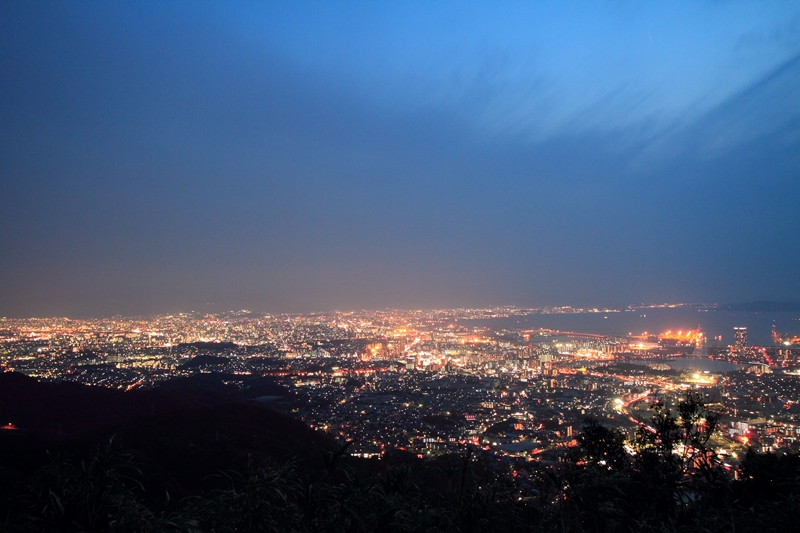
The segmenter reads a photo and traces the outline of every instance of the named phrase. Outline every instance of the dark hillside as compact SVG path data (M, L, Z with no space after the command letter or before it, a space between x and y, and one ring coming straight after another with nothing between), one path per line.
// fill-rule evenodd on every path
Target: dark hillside
M254 376L236 376L220 373L197 374L187 377L179 377L164 382L152 390L135 389L128 392L96 386L91 386L68 382L58 383L39 382L35 379L16 373L0 373L0 425L12 424L20 429L65 435L75 434L92 429L115 424L141 417L173 412L195 407L219 405L262 396L286 396L288 391L270 379ZM223 383L235 378L243 382L241 389Z
M143 418L105 430L105 434L115 433L123 449L135 450L144 464L157 464L172 480L179 480L182 485L191 490L205 487L204 479L223 470L245 471L249 457L267 458L277 463L293 462L299 471L312 472L324 468L323 453L335 451L337 444L327 435L313 430L301 422L255 403L239 403L190 409Z
M89 386L73 383L44 383L17 373L0 373L0 419L4 424L11 423L20 429L38 431L63 435L79 433L92 428L118 422L153 412L179 409L183 406L179 398L158 394L127 394L119 390Z
M256 378L243 391L222 384L225 375L204 374L171 380L152 390L123 391L70 383L44 383L19 374L0 374L0 421L18 429L0 431L0 469L16 476L27 475L47 462L47 453L84 456L100 443L107 442L113 437L117 446L134 454L140 466L180 492L200 488L204 480L222 470L244 470L250 456L282 463L293 461L299 470L312 471L323 467L322 456L338 447L332 438L309 428L301 422L265 407L263 403L242 398L247 393L260 395L266 392L278 395L287 393L268 379Z
M16 373L1 373L0 378L0 419L3 425L10 423L21 429L38 431L63 435L76 434L91 429L121 422L143 416L174 411L197 406L219 404L234 400L238 397L223 386L220 378L204 379L180 378L152 390L133 390L129 392L97 386L91 386L68 382L56 383L39 382L35 379Z

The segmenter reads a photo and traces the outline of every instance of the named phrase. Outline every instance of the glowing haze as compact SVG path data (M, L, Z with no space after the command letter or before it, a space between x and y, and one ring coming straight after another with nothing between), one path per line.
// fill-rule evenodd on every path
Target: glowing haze
M800 208L800 6L795 2L625 2L387 3L5 2L0 8L0 316L126 314L244 307L277 312L352 308L571 304L608 305L645 301L739 301L755 299L800 300Z

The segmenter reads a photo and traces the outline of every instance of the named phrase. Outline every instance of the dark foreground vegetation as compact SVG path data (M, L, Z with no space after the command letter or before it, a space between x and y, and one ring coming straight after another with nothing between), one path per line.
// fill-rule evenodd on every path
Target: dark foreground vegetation
M510 464L473 449L424 461L403 451L389 451L382 460L360 460L347 455L347 448L285 416L258 405L237 401L179 408L65 436L33 431L4 431L0 443L0 529L4 531L137 532L183 531L222 532L402 532L406 531L481 532L551 531L555 532L676 531L791 531L800 513L800 458L796 455L749 454L735 470L718 463L708 444L717 417L706 410L702 397L690 393L674 412L657 403L652 408L652 421L631 442L592 419L585 421L576 447L561 462L546 464L534 461Z

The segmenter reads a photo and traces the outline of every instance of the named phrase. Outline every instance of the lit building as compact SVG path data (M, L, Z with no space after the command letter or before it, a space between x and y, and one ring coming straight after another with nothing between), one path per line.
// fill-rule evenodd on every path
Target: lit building
M745 352L748 348L747 337L747 327L734 327L734 349L737 353L741 354Z

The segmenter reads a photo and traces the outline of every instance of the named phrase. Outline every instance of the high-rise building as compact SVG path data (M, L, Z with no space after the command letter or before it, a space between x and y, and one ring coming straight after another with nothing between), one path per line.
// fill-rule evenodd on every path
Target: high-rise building
M736 353L741 354L746 351L748 347L747 338L747 327L734 327L734 349Z

